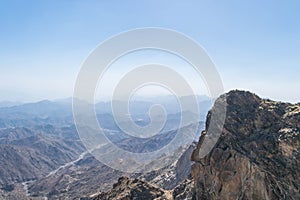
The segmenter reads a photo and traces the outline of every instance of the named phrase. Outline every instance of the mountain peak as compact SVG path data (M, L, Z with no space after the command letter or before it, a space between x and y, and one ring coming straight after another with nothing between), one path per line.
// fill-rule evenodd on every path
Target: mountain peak
M300 108L298 104L294 104L284 103L263 99L252 93L243 91L236 90L223 95L218 99L210 112L219 112L219 103L226 103L226 117L222 133L217 143L211 152L202 159L197 156L204 136L200 139L198 147L193 153L192 159L195 163L192 168L192 172L195 183L196 193L197 198L220 199L218 198L233 199L295 199L299 198L299 191L300 183L299 178L300 174L299 170L300 166L299 158L300 140ZM208 131L209 121L205 130ZM209 113L208 122L210 117Z

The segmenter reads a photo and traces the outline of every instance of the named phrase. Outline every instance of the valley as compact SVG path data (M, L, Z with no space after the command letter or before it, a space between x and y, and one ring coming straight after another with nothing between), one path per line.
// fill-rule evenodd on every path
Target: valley
M263 99L252 93L243 91L232 91L218 98L207 115L206 123L199 122L199 131L206 130L202 135L188 146L177 149L172 155L180 154L179 159L158 170L148 172L132 173L127 173L115 170L101 163L87 151L81 142L74 125L59 126L55 123L46 125L40 124L26 127L8 127L0 129L0 155L1 173L0 181L1 187L0 198L13 200L70 199L94 200L103 199L164 199L168 200L193 199L219 199L223 197L230 199L298 199L300 184L298 179L300 171L299 155L300 141L299 135L300 108L299 104L284 103ZM144 139L131 137L123 133L116 127L112 129L112 123L107 123L106 132L109 138L119 147L126 150L136 152L150 152L172 140L176 131L169 127L159 134L151 138ZM220 112L221 105L226 105L226 117L224 127L217 127L209 129L212 112ZM218 136L210 130L223 132L211 152L204 157L200 157L200 152ZM157 161L161 162L171 160L170 155L166 155ZM104 151L108 148L104 145L94 149ZM189 125L180 128L184 131L189 132Z
M71 104L65 101L61 102L57 102L43 101L36 104L27 104L0 108L0 119L3 123L0 132L0 150L1 154L0 161L1 166L0 173L4 175L0 177L1 191L6 199L19 199L21 195L23 199L77 199L106 191L112 188L114 182L121 176L128 176L134 178L139 178L153 183L166 189L172 189L180 182L189 176L191 163L189 158L194 145L192 144L177 151L182 155L179 162L175 161L169 165L158 171L144 173L130 174L114 170L109 167L104 165L97 160L87 151L82 143L74 125L72 121ZM170 113L165 127L160 134L152 138L145 139L133 138L123 133L114 123L110 112L106 108L105 113L101 112L100 106L98 109L98 121L103 124L107 135L116 145L123 149L135 152L145 152L152 151L170 142L176 133L176 128L179 121L180 114L176 113ZM138 102L140 108L135 110L135 115L138 120L136 123L147 124L147 117L141 114L151 104ZM199 129L204 128L204 123L199 121ZM167 157L160 160L168 160L171 159ZM189 125L186 126L187 132Z

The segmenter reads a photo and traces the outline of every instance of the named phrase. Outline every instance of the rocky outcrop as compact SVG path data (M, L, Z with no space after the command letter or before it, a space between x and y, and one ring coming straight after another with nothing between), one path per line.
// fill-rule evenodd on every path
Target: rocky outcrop
M108 200L112 199L119 200L129 200L133 199L138 200L151 199L162 200L166 200L171 199L172 196L170 192L159 188L149 183L142 181L138 179L132 179L125 177L121 177L116 184L113 185L113 189L108 192L103 193L91 199L96 200Z
M173 191L172 195L174 200L195 200L195 194L194 183L192 179L187 179L184 181L176 187Z
M194 200L195 195L193 185L193 180L187 179L180 184L172 190L164 190L159 187L148 182L137 179L133 179L126 177L120 177L118 182L114 184L112 190L99 194L92 195L91 197L82 198L82 200L112 200L110 199L119 200L144 200L149 199L158 200Z
M217 99L213 108L208 115L206 129L207 133L202 135L196 150L192 153L192 160L195 162L192 167L192 174L195 186L195 195L196 199L300 199L299 191L300 187L300 153L300 104L295 104L283 103L259 98L258 96L249 92L239 91L232 91ZM211 152L203 158L199 157L199 151L203 145L204 138L214 134L208 131L212 112L218 112L218 108L226 102L226 118L222 133L218 141Z
M192 163L190 158L192 153L195 148L195 144L193 143L194 144L190 145L188 149L184 151L184 152L176 162L161 169L149 172L145 174L138 174L131 177L136 178L149 182L158 186L166 190L171 190L178 186L179 184L190 176L191 172L191 167Z

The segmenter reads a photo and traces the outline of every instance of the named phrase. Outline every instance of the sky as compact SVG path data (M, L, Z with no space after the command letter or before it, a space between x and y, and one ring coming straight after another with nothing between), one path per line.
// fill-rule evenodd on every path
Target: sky
M236 0L220 1L182 1L178 0L126 1L96 1L56 0L32 1L0 0L0 100L21 101L27 102L48 99L66 98L72 96L75 82L81 66L92 50L109 37L128 30L137 28L150 27L168 28L183 33L197 41L206 51L214 62L223 82L225 90L240 89L252 91L263 97L281 101L300 102L299 80L300 68L300 24L299 1L255 1L240 1Z

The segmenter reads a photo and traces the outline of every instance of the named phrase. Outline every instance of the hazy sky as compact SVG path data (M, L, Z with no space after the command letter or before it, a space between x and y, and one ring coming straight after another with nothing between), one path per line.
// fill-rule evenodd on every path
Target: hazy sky
M72 95L75 80L81 65L90 52L101 42L111 36L130 29L145 27L159 27L173 29L183 33L191 37L204 47L215 63L222 78L226 90L237 88L250 90L264 97L285 101L300 102L300 94L299 90L300 82L300 24L299 1L208 1L174 1L155 0L149 1L89 1L69 1L65 0L39 1L27 1L1 0L0 5L0 101L5 100L37 101L43 99L51 99L68 97Z

